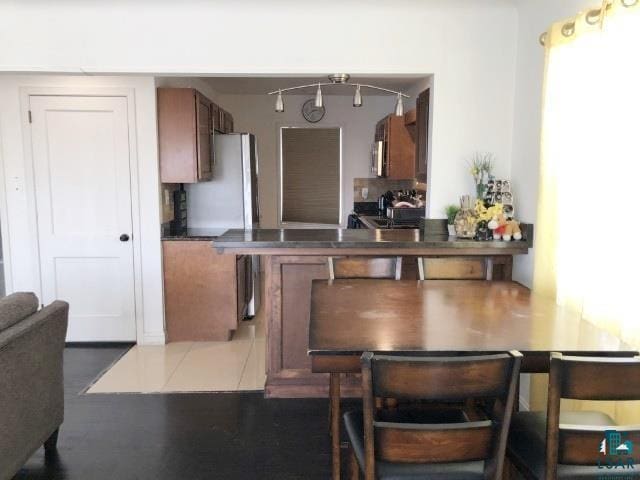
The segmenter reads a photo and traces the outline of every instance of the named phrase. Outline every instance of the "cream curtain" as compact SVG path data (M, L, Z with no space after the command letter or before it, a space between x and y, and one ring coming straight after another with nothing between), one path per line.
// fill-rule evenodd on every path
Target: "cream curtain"
M546 35L546 68L543 123L540 198L537 229L534 290L555 297L559 304L581 312L583 318L609 330L640 349L640 2L611 0L602 24L596 12L580 14L576 19L555 24Z

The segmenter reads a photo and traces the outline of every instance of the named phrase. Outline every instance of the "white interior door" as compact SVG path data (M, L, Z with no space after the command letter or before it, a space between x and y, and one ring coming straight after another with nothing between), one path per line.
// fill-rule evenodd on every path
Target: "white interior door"
M71 305L67 341L130 341L136 339L130 169L130 154L127 100L123 97L29 96L32 126L32 147L41 274L42 303L47 304L56 299L66 300Z

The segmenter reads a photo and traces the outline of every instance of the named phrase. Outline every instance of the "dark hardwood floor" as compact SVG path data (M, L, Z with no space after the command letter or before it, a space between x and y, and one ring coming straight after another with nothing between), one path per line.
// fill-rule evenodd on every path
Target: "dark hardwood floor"
M198 394L104 394L84 395L80 394L98 374L122 354L127 347L97 348L72 347L65 350L65 420L60 431L57 455L46 459L42 448L36 452L14 479L126 480L131 479L326 479L330 477L330 455L327 419L327 401L320 399L264 399L262 393Z

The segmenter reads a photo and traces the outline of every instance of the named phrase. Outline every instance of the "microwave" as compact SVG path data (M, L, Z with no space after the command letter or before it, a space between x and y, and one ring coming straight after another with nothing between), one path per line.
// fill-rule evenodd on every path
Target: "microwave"
M385 177L384 152L384 141L381 140L374 142L372 150L372 173L379 177Z

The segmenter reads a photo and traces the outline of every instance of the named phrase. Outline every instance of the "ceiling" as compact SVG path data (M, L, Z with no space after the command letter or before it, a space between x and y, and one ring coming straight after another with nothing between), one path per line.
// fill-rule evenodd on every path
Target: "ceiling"
M217 92L225 94L263 94L283 88L314 83L319 81L324 83L328 81L327 76L320 76L276 77L210 77L202 78ZM356 83L369 84L399 91L407 91L424 79L425 75L365 76L354 76L350 78L349 83ZM323 94L332 95L352 95L351 89L347 87L340 88L330 88L323 90ZM300 90L290 94L306 94L313 93L313 88L306 90Z

